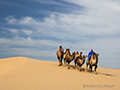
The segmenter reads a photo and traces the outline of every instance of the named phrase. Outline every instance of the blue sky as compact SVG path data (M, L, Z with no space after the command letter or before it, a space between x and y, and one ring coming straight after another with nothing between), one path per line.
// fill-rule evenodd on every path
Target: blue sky
M71 52L76 51L82 51L84 55L88 54L91 48L96 52L100 54L99 57L99 67L112 68L120 68L120 61L119 57L120 53L120 46L119 48L120 42L120 1L118 0L0 0L0 54L0 58L4 58L17 56L21 56L33 58L37 59L46 60L57 61L56 56L56 52L60 44L61 45L62 45L64 49L69 48L71 49Z

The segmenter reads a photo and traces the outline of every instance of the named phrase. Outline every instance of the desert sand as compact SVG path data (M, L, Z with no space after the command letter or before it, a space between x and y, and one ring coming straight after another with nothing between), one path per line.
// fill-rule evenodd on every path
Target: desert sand
M47 61L37 60L29 58L23 57L14 57L12 58L0 59L0 90L120 90L120 69L112 69L100 68L100 66L97 70L97 75L94 74L96 73L92 73L85 71L80 71L77 69L75 69L73 68L74 64L71 64L70 70L69 68L68 70L66 65L66 67L62 66L60 67L59 68L58 63L56 58L56 62L51 61ZM84 69L85 67L86 66L81 67Z

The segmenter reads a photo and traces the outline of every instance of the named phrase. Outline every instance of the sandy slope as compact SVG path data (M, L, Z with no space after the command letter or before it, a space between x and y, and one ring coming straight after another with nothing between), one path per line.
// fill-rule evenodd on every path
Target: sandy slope
M93 90L91 89L98 90L120 90L120 69L112 69L98 68L97 71L98 74L96 75L93 73L89 74L91 73L84 71L81 72L77 69L73 69L74 64L73 66L72 64L70 70L66 69L68 68L63 66L62 67L58 67L58 62L46 61L37 60L23 57L16 57L12 58L0 59L0 90L86 90ZM83 67L84 69L84 66Z

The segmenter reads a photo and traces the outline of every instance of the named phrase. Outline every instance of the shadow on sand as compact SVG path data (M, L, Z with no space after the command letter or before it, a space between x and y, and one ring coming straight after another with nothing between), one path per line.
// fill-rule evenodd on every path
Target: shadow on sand
M74 65L70 65L70 69L76 69L76 70L81 72L84 73L88 73L98 75L103 75L108 76L117 77L115 75L106 73L98 72L96 71L95 73L94 71L90 72L89 70L84 67L85 68L82 67L80 71L79 68L80 67L75 67Z
M110 76L117 77L114 75L105 73L97 72L97 74L101 75Z

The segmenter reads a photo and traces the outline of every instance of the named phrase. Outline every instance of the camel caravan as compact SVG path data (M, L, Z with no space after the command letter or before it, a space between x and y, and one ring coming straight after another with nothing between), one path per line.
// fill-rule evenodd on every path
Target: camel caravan
M79 53L77 50L77 52L73 52L71 55L70 50L71 49L66 49L65 53L64 50L61 45L60 47L59 45L59 49L56 54L57 56L57 58L59 62L59 66L62 66L63 65L62 61L64 58L64 66L68 65L68 69L70 69L70 62L74 61L75 64L74 69L79 67L79 68L81 72L81 68L82 66L85 62L85 58L88 57L88 60L86 62L86 67L88 71L92 72L93 65L95 68L94 69L95 73L98 66L97 63L98 65L98 58L99 54L94 52L92 49L90 51L88 55L82 55L82 52Z

